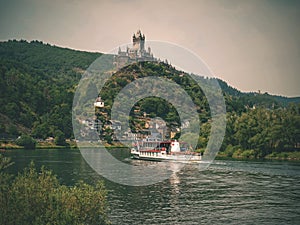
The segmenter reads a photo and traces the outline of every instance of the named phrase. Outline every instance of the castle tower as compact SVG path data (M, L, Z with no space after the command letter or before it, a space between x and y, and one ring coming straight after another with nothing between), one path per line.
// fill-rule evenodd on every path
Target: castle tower
M144 52L145 42L145 36L143 35L142 34L140 30L138 30L136 34L133 35L133 47L134 49L142 52L143 50Z

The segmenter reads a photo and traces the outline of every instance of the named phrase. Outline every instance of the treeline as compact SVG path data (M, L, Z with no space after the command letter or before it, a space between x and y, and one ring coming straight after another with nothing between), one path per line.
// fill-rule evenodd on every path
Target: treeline
M291 103L285 107L279 103L273 103L267 108L268 103L265 102L261 105L257 104L257 106L250 107L241 103L244 99L241 97L234 98L225 96L227 108L226 123L226 133L220 150L219 155L223 157L244 158L289 158L300 159L300 103ZM201 124L200 135L197 148L202 151L204 151L210 135L211 122L209 121Z
M232 157L261 158L271 154L274 156L279 153L286 152L300 151L300 105L292 104L286 108L270 109L261 107L254 109L250 109L244 112L239 115L234 112L229 112L227 115L227 125L225 139L223 143L222 154L226 156Z

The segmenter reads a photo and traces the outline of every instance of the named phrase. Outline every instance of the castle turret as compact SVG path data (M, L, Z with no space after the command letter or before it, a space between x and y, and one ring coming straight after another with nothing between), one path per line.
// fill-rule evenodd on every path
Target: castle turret
M138 30L136 34L133 35L133 48L140 51L144 51L145 41L145 36L143 35L142 34L140 30Z

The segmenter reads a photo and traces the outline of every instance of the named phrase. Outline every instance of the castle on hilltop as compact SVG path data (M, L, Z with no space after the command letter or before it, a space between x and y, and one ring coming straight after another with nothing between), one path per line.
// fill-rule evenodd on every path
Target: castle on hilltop
M145 35L140 32L142 31L138 30L137 33L133 34L132 41L133 43L132 48L127 47L125 51L122 51L120 47L119 48L118 53L119 54L115 55L114 62L116 66L118 69L129 64L133 62L146 61L157 61L155 57L154 59L150 46L146 51L145 48Z

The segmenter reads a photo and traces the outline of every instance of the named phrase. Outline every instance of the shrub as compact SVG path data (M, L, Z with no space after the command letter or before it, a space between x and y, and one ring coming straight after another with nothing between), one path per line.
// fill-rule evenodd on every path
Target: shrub
M233 154L235 150L233 146L230 144L229 144L226 148L224 152L222 153L227 157L232 157Z
M237 149L237 151L236 149L232 155L232 158L240 158L242 153L242 150L241 149Z
M54 143L57 145L62 146L66 146L67 144L65 138L65 136L63 132L59 130L58 129L55 133L55 138Z
M245 150L241 153L241 157L244 158L255 158L256 157L256 153L255 150Z
M31 225L50 224L72 224L76 225L91 224L109 224L106 214L107 205L106 198L107 191L104 188L103 182L99 182L94 186L80 182L73 187L69 187L59 184L58 179L49 171L42 167L41 172L37 172L32 162L29 167L15 177L10 176L2 171L0 171L0 224L4 224L8 225L15 224Z
M35 149L36 145L36 141L31 137L28 135L24 135L20 136L16 141L16 144L20 146L22 146L26 149Z

